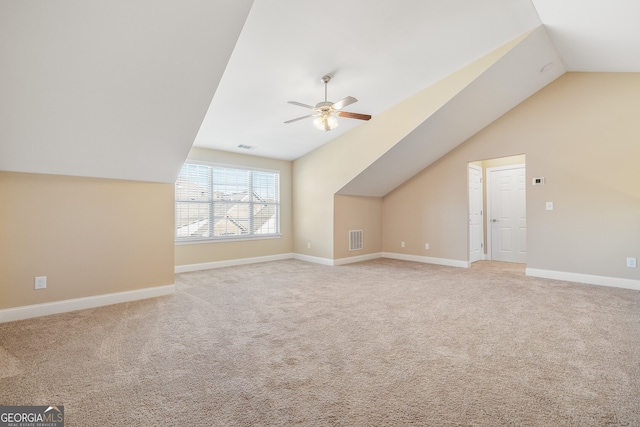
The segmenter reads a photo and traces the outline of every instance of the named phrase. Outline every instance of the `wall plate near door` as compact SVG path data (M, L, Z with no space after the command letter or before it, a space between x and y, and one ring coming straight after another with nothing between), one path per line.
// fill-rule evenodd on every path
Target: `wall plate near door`
M532 185L544 185L545 181L544 177L536 177L532 179Z

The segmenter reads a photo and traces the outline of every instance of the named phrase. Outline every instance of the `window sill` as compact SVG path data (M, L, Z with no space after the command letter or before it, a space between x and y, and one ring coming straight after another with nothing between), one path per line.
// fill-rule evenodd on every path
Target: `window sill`
M250 241L261 240L278 239L283 236L280 234L272 234L265 236L248 236L230 237L210 239L188 240L175 240L174 243L176 246L198 244L207 244L226 243L242 241Z

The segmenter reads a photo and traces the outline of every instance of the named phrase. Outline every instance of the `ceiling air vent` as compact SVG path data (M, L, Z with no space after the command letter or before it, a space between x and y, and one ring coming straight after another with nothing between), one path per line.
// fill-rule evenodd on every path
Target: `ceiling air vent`
M349 251L363 250L363 231L361 230L350 230L349 233Z

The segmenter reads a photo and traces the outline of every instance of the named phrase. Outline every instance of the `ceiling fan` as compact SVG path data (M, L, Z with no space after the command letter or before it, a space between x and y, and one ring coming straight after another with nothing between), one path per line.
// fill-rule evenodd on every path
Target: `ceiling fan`
M325 85L325 98L323 102L320 102L313 106L294 101L287 101L291 104L314 110L314 113L286 121L283 123L290 123L311 117L316 117L314 124L319 130L329 131L334 129L338 126L338 122L336 116L361 120L371 120L371 115L356 113L341 111L342 108L358 101L355 97L348 96L334 103L327 101L327 86L332 77L329 75L324 75L321 80Z

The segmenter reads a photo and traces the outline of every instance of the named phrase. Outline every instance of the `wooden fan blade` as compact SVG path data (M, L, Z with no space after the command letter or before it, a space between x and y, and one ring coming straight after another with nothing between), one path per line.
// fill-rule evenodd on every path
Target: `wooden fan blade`
M357 113L347 112L343 112L341 111L336 114L340 117L349 118L363 120L370 120L372 116L370 115Z
M316 116L313 114L309 114L311 115L307 115L300 117L296 118L283 122L286 124L301 120L311 117Z
M344 107L352 104L358 101L356 98L349 96L338 101L332 105L332 108L338 110Z
M306 108L310 109L314 109L316 107L312 106L298 102L294 101L288 101L289 104L291 104Z

